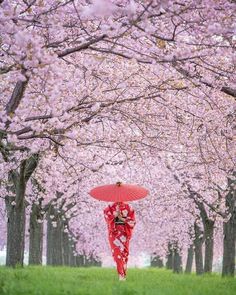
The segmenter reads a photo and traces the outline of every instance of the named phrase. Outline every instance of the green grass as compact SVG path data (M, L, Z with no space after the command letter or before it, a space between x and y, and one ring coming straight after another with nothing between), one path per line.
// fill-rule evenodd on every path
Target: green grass
M0 267L0 295L4 294L13 295L78 295L148 295L235 295L236 293L236 279L230 278L221 278L218 274L206 275L199 277L194 274L188 275L180 275L174 274L170 271L151 268L147 269L128 269L127 281L123 282L118 281L115 269L101 268L78 268L56 267L29 267L12 269L3 267Z

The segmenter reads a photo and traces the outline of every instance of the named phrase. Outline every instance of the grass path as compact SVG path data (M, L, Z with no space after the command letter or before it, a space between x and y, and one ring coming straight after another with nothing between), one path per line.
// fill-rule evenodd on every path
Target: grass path
M236 295L236 279L231 278L226 278L222 279L219 275L215 274L198 277L195 275L178 275L166 270L161 270L152 268L146 269L132 269L128 270L128 277L126 282L118 282L116 273L114 269L94 268L77 268L55 267L26 267L23 269L11 269L0 266L0 295L6 294L9 295Z

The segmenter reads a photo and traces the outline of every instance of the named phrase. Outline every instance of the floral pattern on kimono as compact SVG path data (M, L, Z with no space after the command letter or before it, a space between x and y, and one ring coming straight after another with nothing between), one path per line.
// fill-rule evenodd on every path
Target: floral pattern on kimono
M117 267L117 271L121 276L125 277L126 273L129 251L129 243L132 236L132 232L136 222L135 219L135 215L134 211L130 205L122 202L120 203L115 203L109 206L104 209L104 216L108 226L109 237L109 241L113 257ZM125 220L123 225L117 224L115 221L116 215L120 210L121 215Z

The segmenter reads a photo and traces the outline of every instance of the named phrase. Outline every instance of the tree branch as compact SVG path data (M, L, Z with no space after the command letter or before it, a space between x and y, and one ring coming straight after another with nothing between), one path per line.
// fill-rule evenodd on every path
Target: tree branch
M38 154L33 154L31 157L26 160L26 164L24 174L24 178L25 182L27 182L31 176L32 174L35 170L37 166L39 158L39 154L37 153Z
M8 115L14 112L17 108L18 107L23 96L27 85L29 80L28 78L26 81L18 81L16 84L11 97L9 101L6 106L6 111Z
M105 34L101 35L101 36L91 40L79 46L73 48L69 48L63 51L58 53L58 57L61 58L75 52L78 52L85 49L88 49L90 45L97 43L105 38L107 36Z

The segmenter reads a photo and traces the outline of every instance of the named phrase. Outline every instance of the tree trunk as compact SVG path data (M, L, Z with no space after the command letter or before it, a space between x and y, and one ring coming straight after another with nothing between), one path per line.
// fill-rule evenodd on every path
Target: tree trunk
M30 216L30 226L29 231L30 235L29 240L29 264L37 265L41 265L42 263L43 240L43 223L39 223L38 220L43 222L41 211L41 206L34 204L32 206L32 210Z
M214 224L215 222L208 217L208 214L203 203L197 200L195 201L200 211L200 215L201 217L204 229L205 252L204 263L204 272L206 272L211 273L212 271L213 260L214 240Z
M86 256L85 255L84 262L84 266L87 267L88 267L90 262L89 263L89 258Z
M63 264L63 246L62 227L62 223L59 216L54 208L51 208L48 213L47 224L47 264L50 265L58 266ZM50 215L54 216L52 220L50 217Z
M69 266L71 264L69 264L70 248L69 238L68 233L63 232L62 235L63 233L63 265L65 265Z
M52 240L52 223L50 217L51 208L48 212L47 217L47 240L46 257L46 264L48 265L52 265L52 249L53 245Z
M214 240L214 221L208 219L204 221L204 226L205 244L205 249L204 268L204 272L212 273L213 259Z
M47 212L47 265L61 265L76 266L76 255L74 255L75 249L76 248L75 243L72 237L72 233L69 230L69 220L66 216L65 213L73 207L76 203L71 203L63 208L64 204L65 204L65 200L63 200L58 208L54 208L51 204L47 207L48 214ZM57 192L56 199L60 198L64 195L60 192Z
M69 265L73 267L77 265L77 262L76 255L74 255L75 246L75 242L73 240L69 239L69 250L70 248L69 257Z
M166 268L169 269L173 269L173 252L171 243L169 243L168 246L167 260L166 264Z
M194 244L195 252L195 256L196 270L196 274L199 275L203 274L204 270L203 269L203 262L202 247L203 243L202 232L199 227L195 222L194 226L195 234Z
M235 236L235 230L234 228L235 226L233 221L231 217L229 221L224 223L223 228L224 238L223 247L223 261L222 272L222 276L234 276L235 272L235 239L234 234Z
M235 272L235 257L236 235L236 191L233 186L235 181L231 180L228 180L229 184L230 190L226 197L226 206L228 210L231 215L228 221L223 224L224 243L223 246L223 257L222 276L234 276ZM236 173L234 171L234 177Z
M151 267L156 267L161 268L163 267L163 263L162 259L159 259L161 258L157 255L156 255L152 257L151 260Z
M62 237L60 225L60 221L58 221L56 225L56 227L53 227L52 234L52 265L62 265L63 263L63 252Z
M96 257L95 258L93 254L91 254L87 261L87 266L89 267L94 266L98 266L96 267L100 266L99 267L101 266L101 261L99 261Z
M7 216L8 214L7 230L7 245L6 262L6 266L10 266L14 267L17 265L23 266L24 255L25 237L25 206L23 200L20 205L16 206L11 204L12 200L12 198L8 197L6 198Z
M102 265L102 264L101 260L99 260L95 258L94 259L94 266L99 267L103 266Z
M176 273L181 273L182 271L182 259L180 253L179 246L178 248L177 242L174 246L173 253L173 272Z
M194 256L194 249L192 244L188 249L188 253L187 260L186 264L185 273L191 273L192 269L193 260Z
M26 186L27 182L36 168L38 163L38 154L34 154L29 158L21 161L19 171L15 170L11 170L9 173L9 181L12 185L7 188L13 194L10 196L6 196L5 201L7 212L8 219L7 226L7 246L6 261L6 265L14 267L17 265L23 266L24 255L25 239L25 194Z
M76 266L80 267L84 266L84 255L77 255L76 258Z

